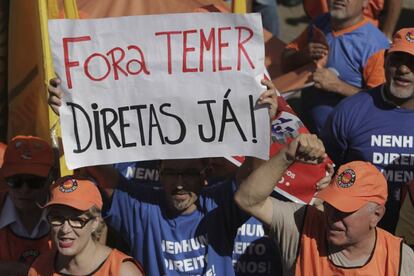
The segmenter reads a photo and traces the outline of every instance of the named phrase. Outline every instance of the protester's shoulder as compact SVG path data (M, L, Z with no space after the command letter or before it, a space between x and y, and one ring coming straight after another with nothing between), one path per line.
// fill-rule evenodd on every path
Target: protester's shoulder
M403 243L402 245L401 258L401 275L412 275L412 274L414 270L414 252L407 244Z
M381 87L376 87L371 89L362 91L355 94L342 100L335 109L336 110L343 112L349 113L349 111L356 110L361 110L364 106L368 106L368 107L372 105L374 101L376 96L377 96L381 93L380 88Z
M360 42L365 42L364 45L377 51L381 49L385 49L389 48L390 44L388 39L381 30L380 30L370 22L367 19L365 24L364 24L359 28L355 30L355 32L361 35L362 41Z
M56 251L54 250L50 250L42 253L37 257L36 258L31 265L29 275L42 275L42 271L48 270L50 268L50 264L54 262L53 261L55 257ZM46 272L49 273L50 271Z
M143 272L143 270L141 264L130 256L116 249L112 249L111 253L110 254L112 260L113 258L113 261L121 263L127 263L131 264L142 272Z
M126 266L126 270L132 271L136 271L135 270L136 267L143 275L144 271L140 263L130 256L116 249L112 249L111 255L116 261L122 263L121 268L122 270L122 266Z
M289 217L294 216L297 218L303 218L305 215L309 206L307 205L297 203L288 201L284 201L276 199L277 198L270 197L273 206L273 210L277 210L278 211L273 213L280 217L279 219L284 219L285 217ZM274 218L275 220L275 215Z
M410 246L403 242L402 245L402 255L406 257L408 261L409 260L412 261L414 266L414 252L412 248Z

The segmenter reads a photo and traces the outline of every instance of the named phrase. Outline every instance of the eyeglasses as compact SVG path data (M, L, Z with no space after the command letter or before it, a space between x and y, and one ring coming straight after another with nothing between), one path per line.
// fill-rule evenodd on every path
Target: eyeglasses
M69 218L61 216L57 216L49 214L47 217L47 219L50 225L53 226L61 226L67 221L72 228L81 229L91 220L93 219L93 217L86 219L87 218L73 217L69 217Z
M196 170L188 170L180 171L169 169L165 169L160 171L160 176L163 177L171 179L176 179L180 176L184 179L197 179L204 175L204 170L200 171Z
M7 184L10 188L14 189L18 189L22 187L24 185L31 189L39 189L43 187L46 183L47 179L45 178L29 178L25 179L21 178L10 178L12 179L7 179Z

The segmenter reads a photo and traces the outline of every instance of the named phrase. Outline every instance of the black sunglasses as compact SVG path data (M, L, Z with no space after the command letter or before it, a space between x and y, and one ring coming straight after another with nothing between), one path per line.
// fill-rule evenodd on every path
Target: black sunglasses
M87 223L93 219L95 218L91 217L89 218L69 217L57 216L49 214L48 213L47 218L47 219L50 225L56 227L61 226L67 221L72 228L81 229L86 226Z
M198 170L192 169L181 171L174 170L170 169L163 169L159 171L160 176L170 178L177 178L180 176L183 178L199 178L203 176L205 172L205 170L200 171Z
M42 188L46 184L47 180L46 178L29 178L25 179L21 178L16 178L14 179L7 179L7 184L10 188L14 189L18 189L25 185L29 188L32 189L38 189Z

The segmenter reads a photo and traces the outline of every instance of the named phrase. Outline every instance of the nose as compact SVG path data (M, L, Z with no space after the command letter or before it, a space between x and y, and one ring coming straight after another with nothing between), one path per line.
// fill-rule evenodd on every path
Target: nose
M402 73L403 74L407 74L411 72L411 71L410 67L405 64L406 63L401 63L398 67L398 71Z
M177 184L178 182L177 188L181 187L181 189L183 188L184 180L183 174L182 173L178 173L180 174L177 174Z
M67 233L71 231L72 229L72 228L69 224L68 220L65 220L61 226L60 229L61 232L66 234Z
M32 190L32 188L31 190L25 182L19 189L16 190L21 194L29 194Z

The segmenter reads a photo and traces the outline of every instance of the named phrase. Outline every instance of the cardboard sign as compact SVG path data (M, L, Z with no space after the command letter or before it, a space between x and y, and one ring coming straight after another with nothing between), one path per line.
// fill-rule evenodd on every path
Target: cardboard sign
M64 94L63 105L60 109L64 149L68 167L72 169L84 166L142 160L210 157L241 154L267 159L269 142L268 117L267 109L258 107L256 103L258 97L266 88L260 84L264 70L263 34L260 16L256 14L242 15L211 13L157 15L84 20L49 20L50 40L56 71L61 78Z

